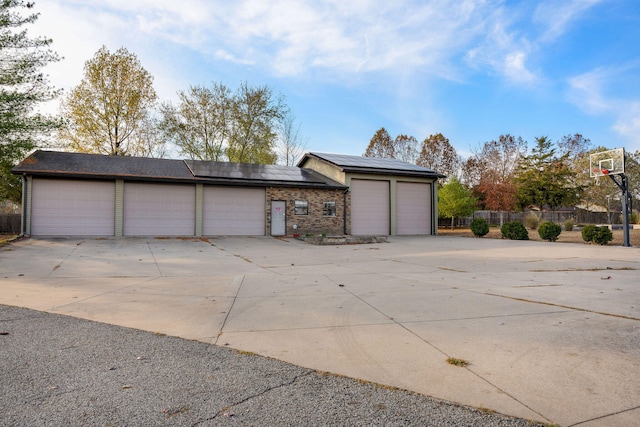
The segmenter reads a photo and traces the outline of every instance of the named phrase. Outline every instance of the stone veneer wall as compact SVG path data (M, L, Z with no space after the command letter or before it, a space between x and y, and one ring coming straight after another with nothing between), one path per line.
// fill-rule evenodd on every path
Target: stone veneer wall
M286 201L286 235L298 234L302 235L311 234L341 235L345 234L344 219L345 198L344 190L287 188L277 187L266 187L266 219L267 235L271 235L271 201ZM308 215L295 215L295 200L306 200L308 204ZM323 216L323 203L332 201L336 203L336 216ZM347 194L347 204L349 204L350 194ZM297 224L297 230L293 229L293 224Z

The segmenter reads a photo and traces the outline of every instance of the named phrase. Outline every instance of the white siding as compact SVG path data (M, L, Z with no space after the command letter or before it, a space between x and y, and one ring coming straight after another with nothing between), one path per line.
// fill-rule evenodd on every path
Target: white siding
M390 224L390 210L389 181L384 181L352 179L350 184L351 194L351 234L356 235L388 235Z
M32 187L31 232L32 236L114 236L115 197L115 183L107 181L54 180L34 178Z
M265 189L248 188L205 186L203 197L203 235L209 236L216 235L265 235Z
M150 183L134 183L126 182L124 186L124 234L130 236L193 236L195 231L195 185L160 184Z
M396 204L396 226L398 235L424 235L431 234L431 184L420 183L398 182L396 189L397 193Z

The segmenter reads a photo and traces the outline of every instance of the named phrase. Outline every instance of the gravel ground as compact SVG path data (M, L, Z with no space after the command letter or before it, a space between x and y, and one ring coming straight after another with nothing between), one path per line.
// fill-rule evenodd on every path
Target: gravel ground
M141 426L158 425L185 426L236 425L446 426L531 426L535 423L433 399L413 393L310 370L275 360L203 343L53 314L0 305L0 426L105 426L118 425Z

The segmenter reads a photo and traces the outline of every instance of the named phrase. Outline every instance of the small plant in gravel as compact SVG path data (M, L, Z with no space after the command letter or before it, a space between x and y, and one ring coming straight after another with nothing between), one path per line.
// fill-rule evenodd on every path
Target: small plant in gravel
M540 218L534 213L530 213L525 217L524 222L529 229L534 230L537 228L540 222Z
M555 242L558 238L561 233L562 229L560 225L553 222L545 222L540 225L538 231L540 238L541 238L550 242Z
M482 237L489 233L489 226L487 222L484 218L479 217L473 219L470 225L470 228L475 237Z
M572 231L575 225L575 221L571 218L567 219L563 223L565 231Z
M501 228L502 237L507 239L514 240L529 240L528 232L523 224L519 222L515 221L505 223Z

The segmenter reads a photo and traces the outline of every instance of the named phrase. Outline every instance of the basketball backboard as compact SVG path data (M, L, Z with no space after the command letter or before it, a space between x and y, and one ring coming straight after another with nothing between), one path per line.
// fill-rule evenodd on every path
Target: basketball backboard
M624 174L625 170L625 161L624 148L620 148L618 149L608 150L591 154L590 157L590 176L595 177Z

